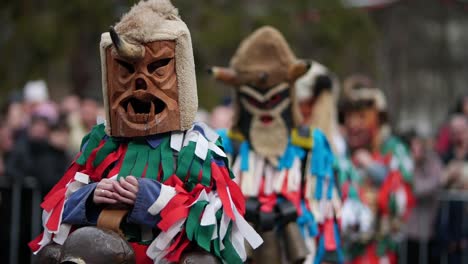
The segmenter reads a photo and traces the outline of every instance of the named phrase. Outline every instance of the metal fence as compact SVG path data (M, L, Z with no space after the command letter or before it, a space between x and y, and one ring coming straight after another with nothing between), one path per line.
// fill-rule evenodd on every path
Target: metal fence
M7 190L11 190L10 222L9 245L9 264L15 264L19 263L19 249L21 241L20 238L20 231L23 220L25 216L21 215L22 210L21 206L23 197L21 196L24 189L30 190L32 194L31 199L30 217L31 219L31 232L30 236L32 241L41 231L41 210L40 205L42 197L40 188L36 178L30 177L15 178L15 180L8 180L11 178L2 176L0 179L0 189ZM31 264L35 260L31 257Z
M468 227L467 221L468 221L467 213L468 197L468 192L464 191L446 191L448 192L443 192L439 194L440 208L440 217L446 221L446 222L450 221L449 217L450 213L450 206L449 208L451 202L463 202L462 212L460 212L461 220L461 225L460 229L462 233L461 235L466 236L467 234L465 233ZM448 257L448 253L445 246L443 251L442 251L440 263L445 264L449 263ZM460 263L468 263L468 248L466 248L462 251ZM464 237L465 241L468 237Z

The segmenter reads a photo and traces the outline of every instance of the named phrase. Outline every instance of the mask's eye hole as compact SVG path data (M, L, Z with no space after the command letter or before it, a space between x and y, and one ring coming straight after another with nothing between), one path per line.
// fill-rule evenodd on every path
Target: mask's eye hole
M276 104L281 100L281 96L278 94L274 95L272 98L271 96L270 103L275 104Z
M155 61L147 65L147 69L149 73L153 73L155 71L159 68L163 67L169 64L171 60L171 58L166 58L168 59L163 59Z
M132 74L136 71L135 70L132 64L129 63L119 59L116 59L117 62L128 71L128 73Z
M246 96L247 100L250 104L255 106L258 107L259 107L261 103L259 102L253 98L248 96Z

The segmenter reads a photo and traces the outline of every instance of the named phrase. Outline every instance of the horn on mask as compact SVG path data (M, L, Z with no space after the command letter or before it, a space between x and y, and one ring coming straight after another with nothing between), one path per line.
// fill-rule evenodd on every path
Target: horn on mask
M237 79L237 74L235 70L229 68L223 67L212 67L208 69L208 71L215 79L223 82L227 84L236 85L238 80Z
M109 31L112 41L117 52L122 58L127 59L131 61L137 60L143 58L145 50L143 46L137 44L133 44L127 41L123 38L119 36L113 27L112 28L111 26Z

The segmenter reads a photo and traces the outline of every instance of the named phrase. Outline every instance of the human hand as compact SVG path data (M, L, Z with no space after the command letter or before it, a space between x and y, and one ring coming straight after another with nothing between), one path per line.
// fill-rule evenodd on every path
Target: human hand
M133 176L129 176L125 178L121 178L120 181L114 181L112 182L114 190L115 190L116 194L116 199L120 202L130 205L134 205L138 191L139 184L137 179Z
M369 151L362 149L358 149L353 156L353 158L356 162L359 167L363 167L364 168L370 165L373 161L372 156Z
M93 202L96 204L115 204L119 202L117 199L115 191L113 185L114 180L109 179L105 178L107 179L102 179L97 185L94 192L93 198Z

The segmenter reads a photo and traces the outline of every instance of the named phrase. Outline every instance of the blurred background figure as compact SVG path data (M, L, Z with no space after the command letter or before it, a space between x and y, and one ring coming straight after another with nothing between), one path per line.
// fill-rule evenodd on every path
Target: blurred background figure
M62 176L69 164L70 159L67 153L67 147L69 140L65 123L59 119L58 109L55 104L48 102L46 103L42 102L31 108L31 115L30 120L27 126L15 141L14 146L8 155L6 160L5 173L12 182L28 182L28 185L39 190L43 197ZM31 224L33 221L31 214L32 195L31 189L23 188L21 192L22 199L21 200L21 231L19 235L19 263L28 263L30 257L30 253L27 244L31 237ZM2 209L2 214L5 212L11 212L12 208L7 204ZM8 234L9 230L2 230L2 233ZM8 222L10 219L7 217L4 221Z
M233 123L234 111L232 107L231 101L229 98L225 98L221 104L213 108L208 124L214 129L230 129Z
M16 138L25 127L29 119L29 116L25 109L23 102L23 97L20 93L12 92L9 97L3 108L4 121L4 125L12 132L14 138Z
M423 137L413 130L404 134L402 138L406 144L410 147L411 155L414 162L413 186L413 191L416 201L416 203L410 214L406 228L406 234L408 239L407 258L407 263L439 263L440 257L437 253L435 242L435 236L434 231L438 205L438 193L442 185L442 175L443 165L437 154L432 150L432 146L428 144L427 139Z
M454 115L465 116L465 118L468 118L468 95L463 95L465 96L460 97L454 109L450 114L447 122L443 123L438 132L436 139L436 143L435 148L440 155L444 158L444 162L446 159L450 159L449 155L453 144L452 126L451 121Z
M78 95L70 94L71 95L67 95L61 100L60 107L60 111L61 115L63 115L67 116L75 113L80 111L80 99Z
M49 94L48 90L47 85L44 80L38 80L34 81L28 81L24 87L23 91L24 105L24 109L26 113L30 115L35 112L37 107L38 107L42 104L47 102L49 98ZM23 116L23 120L28 121L28 120L24 118L29 116Z
M449 122L450 144L448 149L442 157L446 166L444 170L442 180L445 190L449 192L464 193L468 192L468 124L466 115L458 113L452 116ZM468 227L465 223L468 221L468 207L466 201L456 199L447 201L444 207L440 209L438 220L437 232L440 249L448 254L447 259L449 263L462 263L462 257L468 253Z
M337 104L337 96L339 92L339 79L324 66L317 62L311 60L308 72L297 80L296 85L296 97L299 102L299 106L303 119L303 125L321 129L325 134L330 142L335 153L341 156L346 155L346 144L343 137L340 132L338 123Z
M12 130L8 125L7 127L6 123L3 118L0 118L0 177L3 177L5 174L5 161L10 152L14 146L13 134Z
M353 182L358 186L361 199L371 210L375 218L372 224L373 230L367 238L360 243L353 243L346 249L352 263L395 263L399 262L397 246L401 241L402 228L409 213L414 204L414 198L411 188L413 176L413 163L407 148L401 140L392 134L388 120L387 101L382 91L376 87L371 79L363 75L353 75L344 80L342 102L340 109L344 122L345 136L349 149L349 155L360 176L360 180ZM359 211L355 211L355 217L359 217Z
M66 147L69 140L67 133L63 134L64 126L63 122L59 123L57 108L52 104L43 104L36 107L31 117L31 120L23 135L18 138L13 149L9 155L6 167L6 174L14 180L19 180L27 176L31 176L37 180L43 195L48 192L51 188L60 178L68 165L69 159L66 151Z
M450 144L446 152L442 155L444 163L450 167L450 164L460 164L466 162L468 158L468 115L458 114L454 114L451 118L449 122L449 130L451 137ZM452 180L457 179L463 181L463 178L453 178L452 175L446 175L449 177L447 179L448 183ZM464 180L468 183L468 179ZM464 187L465 189L468 185ZM462 187L464 186L458 186Z
M80 102L79 111L75 111L70 113L68 117L68 122L70 129L70 140L69 145L71 153L76 154L80 151L80 147L82 138L96 125L98 116L100 112L100 103L97 98L91 96L87 96L82 98ZM104 118L106 116L101 116Z

